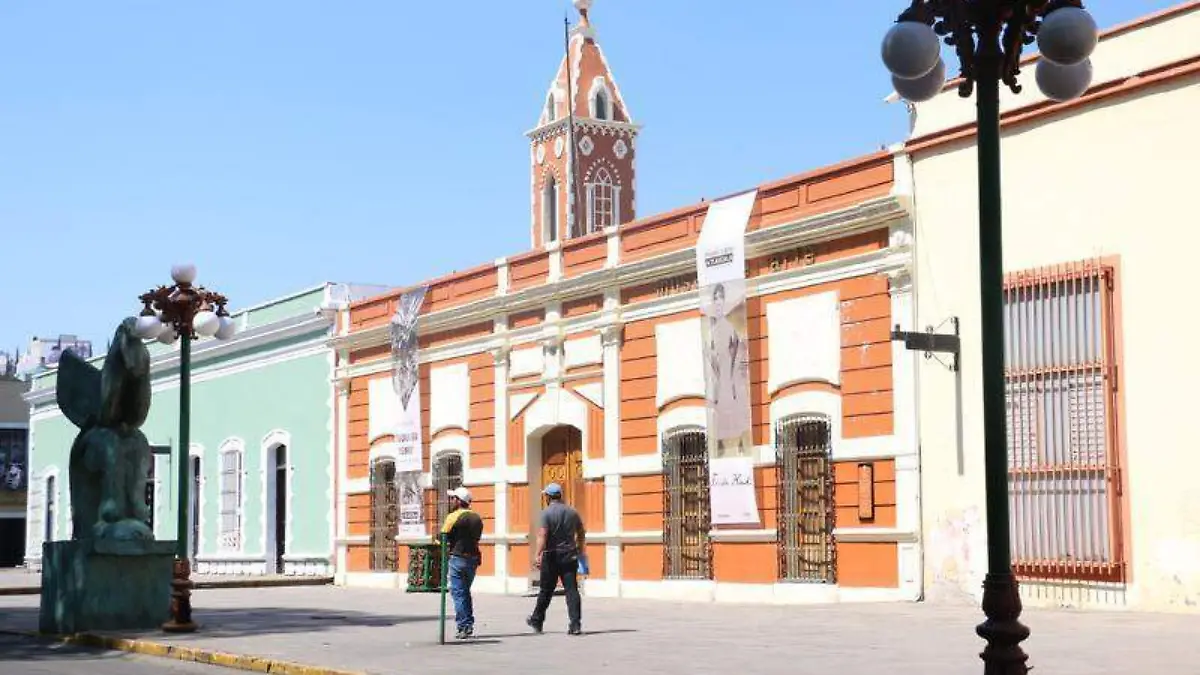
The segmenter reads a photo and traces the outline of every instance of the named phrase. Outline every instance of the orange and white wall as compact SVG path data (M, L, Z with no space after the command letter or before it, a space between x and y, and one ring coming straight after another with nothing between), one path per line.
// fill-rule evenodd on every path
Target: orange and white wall
M1026 603L1190 611L1200 602L1200 491L1194 483L1200 464L1194 445L1192 389L1200 378L1200 365L1190 358L1196 331L1188 318L1195 252L1200 249L1200 217L1194 203L1200 154L1200 3L1192 2L1106 33L1093 56L1094 86L1080 100L1058 105L1042 98L1033 82L1033 63L1023 69L1024 92L1003 94L1004 269L1013 272L1100 258L1115 266L1117 435L1113 440L1123 463L1119 514L1125 545L1117 554L1125 568L1124 581L1116 583L1024 579ZM926 548L924 572L929 597L978 597L986 563L978 334L979 298L976 221L976 157L973 134L974 105L951 89L916 108L909 152L915 189L916 330L958 316L962 325L963 371L955 375L933 361L919 361L918 378Z
M537 250L431 281L420 325L425 470L440 452L455 451L463 457L465 482L485 520L484 561L475 587L483 591L520 593L529 587L529 549L541 480L541 441L548 431L565 424L581 431L584 487L578 499L587 524L592 572L585 589L590 595L766 602L826 602L844 600L915 600L921 598L920 484L916 429L914 355L890 340L891 327L912 322L910 171L902 153L880 153L759 187L746 238L758 500L761 522L755 529L714 529L712 580L663 580L662 437L674 427L705 424L694 248L707 207L704 203L613 227L565 246ZM386 326L398 296L391 294L353 304L345 313L336 339L339 436L338 583L396 588L404 585L408 545L430 539L398 539L399 571L370 571L370 463L388 444L386 392L390 366ZM778 581L774 422L790 414L825 413L831 421L836 483L837 585L796 584ZM874 467L873 520L860 521L857 467L865 463ZM828 308L839 318L816 329L808 318Z

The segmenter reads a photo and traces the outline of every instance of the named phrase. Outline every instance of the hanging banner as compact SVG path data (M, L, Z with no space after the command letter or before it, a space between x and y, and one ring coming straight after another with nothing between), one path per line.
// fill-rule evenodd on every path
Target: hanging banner
M422 501L421 476L423 466L422 457L421 400L418 358L418 341L417 320L427 289L420 287L403 293L399 299L397 310L390 323L390 338L392 362L392 385L399 402L399 413L394 432L397 446L396 467L399 497L399 534L404 535L425 535Z
M757 524L759 520L754 482L754 459L747 457L723 457L710 460L711 521L714 525L729 524L743 525L748 524Z
M702 346L705 369L708 450L710 459L710 493L714 525L759 523L753 481L754 449L752 435L745 267L745 230L756 196L755 190L712 203L708 209L696 247ZM725 459L743 460L736 462L721 462Z

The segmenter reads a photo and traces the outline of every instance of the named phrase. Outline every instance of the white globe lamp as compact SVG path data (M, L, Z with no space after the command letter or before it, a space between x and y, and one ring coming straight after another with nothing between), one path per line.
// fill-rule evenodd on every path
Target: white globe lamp
M169 345L174 343L178 336L173 326L166 324L162 326L162 327L157 337L157 341L165 345Z
M212 310L202 310L193 317L193 328L198 335L205 337L213 337L218 331L220 327L220 319Z
M219 318L219 326L215 334L216 339L225 340L232 338L236 331L236 327L235 322L229 317L223 316Z
M137 317L134 329L135 334L140 338L145 340L157 338L162 329L162 323L156 314L152 313Z
M923 23L914 21L899 21L888 30L882 42L881 54L884 64L895 77L902 79L915 79L923 77L936 67L939 61L941 45L938 36L931 27Z
M1086 10L1077 7L1065 6L1051 11L1043 20L1037 32L1037 44L1043 58L1056 64L1065 66L1077 64L1090 57L1098 42L1099 33L1097 23Z
M1090 60L1086 59L1073 65L1062 65L1043 59L1037 63L1035 77L1038 87L1049 99L1061 102L1077 98L1087 91L1092 81L1093 71Z
M196 270L195 265L188 263L177 264L172 266L171 273L172 279L178 284L190 284L194 282L196 277Z
M913 102L923 102L934 98L942 89L945 84L946 66L943 60L939 59L936 65L928 74L916 79L903 79L893 75L892 82L896 93L904 99Z

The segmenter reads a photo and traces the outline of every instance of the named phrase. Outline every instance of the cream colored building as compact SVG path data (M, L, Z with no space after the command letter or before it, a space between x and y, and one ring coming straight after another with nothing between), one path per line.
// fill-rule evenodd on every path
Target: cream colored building
M1005 271L1009 274L1006 337L1013 548L1027 604L1189 611L1200 601L1200 466L1190 393L1200 378L1200 363L1189 356L1196 342L1188 292L1195 253L1200 247L1200 219L1194 206L1200 148L1200 2L1191 2L1105 33L1094 55L1093 87L1079 100L1057 105L1043 98L1034 83L1034 63L1024 67L1022 94L1002 94L1002 144ZM950 596L978 598L986 564L980 370L976 158L973 134L974 104L951 87L933 100L915 107L909 149L915 193L916 325L904 329L952 332L952 317L961 324L962 366L958 373L933 358L919 360L918 377L926 597L934 600Z

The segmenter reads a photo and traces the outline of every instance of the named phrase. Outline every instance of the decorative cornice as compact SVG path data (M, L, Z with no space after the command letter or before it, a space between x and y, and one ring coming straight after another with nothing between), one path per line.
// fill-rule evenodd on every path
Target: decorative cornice
M911 264L911 255L884 249L803 267L796 267L750 279L747 284L747 296L754 297L819 285L872 274L891 274L894 270L907 269ZM496 349L509 345L526 347L539 345L544 325L510 331L498 331L488 336L421 351L419 359L423 363L440 361ZM621 324L697 309L700 301L695 293L685 293L648 300L623 308L619 315ZM615 312L601 312L573 319L560 320L556 325L564 336L585 331L612 331L617 328ZM351 378L371 375L385 371L390 367L388 359L374 359L339 368L337 378ZM540 380L530 385L539 385L544 382Z
M577 130L582 129L595 133L606 135L616 135L633 138L641 129L641 125L613 120L600 120L582 117L576 117L574 123ZM567 132L568 118L563 117L526 132L526 136L533 142L540 142Z
M314 312L249 330L227 341L209 340L198 343L192 352L192 367L193 371L219 358L227 357L307 334L329 329L330 323L318 309ZM179 370L180 356L178 348L152 357L150 369L152 385L159 384L157 380L173 370ZM23 395L24 400L33 407L54 401L56 386L48 386L43 388L32 390Z
M514 293L494 296L425 315L419 321L419 332L427 334L494 320L497 315L509 314L542 307L551 302L562 302L590 296L610 288L620 288L694 270L695 262L694 249L689 247L649 258L584 273L577 276L524 289ZM746 259L803 245L847 236L879 228L909 215L903 203L893 195L869 200L848 208L803 218L750 232L746 236ZM331 338L329 344L336 349L357 350L384 344L388 338L388 325L382 325ZM497 344L503 342L502 338L520 338L521 332L511 331L504 334L497 332L493 337ZM596 319L584 317L581 321L595 324ZM570 320L564 320L561 325L570 325ZM531 333L527 339L537 339Z

